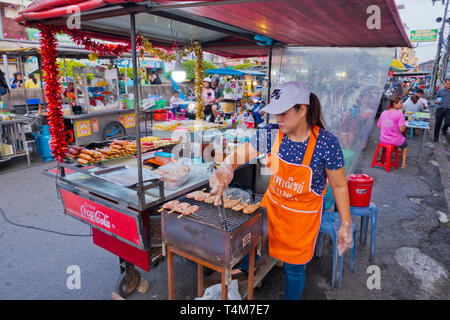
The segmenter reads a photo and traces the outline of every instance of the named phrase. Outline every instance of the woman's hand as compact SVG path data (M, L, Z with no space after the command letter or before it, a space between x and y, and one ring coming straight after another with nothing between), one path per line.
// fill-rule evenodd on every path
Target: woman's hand
M211 189L211 193L217 195L214 203L216 206L220 205L223 193L228 187L233 178L234 174L234 170L232 164L223 163L217 170L213 172L209 179L209 184Z
M342 223L338 232L338 242L337 247L339 256L343 256L342 255L345 251L353 246L353 240L351 226L351 222L347 222Z

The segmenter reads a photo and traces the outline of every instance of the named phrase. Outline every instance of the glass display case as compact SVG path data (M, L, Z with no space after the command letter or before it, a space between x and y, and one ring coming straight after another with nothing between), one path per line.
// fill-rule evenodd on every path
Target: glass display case
M92 67L73 67L73 90L71 90L72 85L69 82L68 87L69 93L74 99L73 103L82 107L82 112L87 114L106 111L121 109L118 81L118 74L117 69L100 66L96 66Z

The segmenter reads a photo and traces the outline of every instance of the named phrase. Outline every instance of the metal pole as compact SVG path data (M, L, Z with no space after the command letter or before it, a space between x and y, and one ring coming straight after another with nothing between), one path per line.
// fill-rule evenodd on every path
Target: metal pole
M28 116L29 111L27 95L26 90L25 83L24 78L25 80L25 73L23 60L22 55L23 54L19 53L19 59L18 63L19 67L19 71L22 73L23 85L24 94L26 109L26 113Z
M41 104L46 104L45 97L45 93L43 85L42 65L41 57L39 53L38 55L36 55L38 62L40 81L40 86L42 91L43 103Z
M9 89L10 89L10 78L9 71L8 67L7 54L2 54L3 62L5 70L6 81ZM0 10L0 40L2 40L4 39L4 35L2 19L1 12L3 10Z
M71 99L69 90L68 86L69 82L68 75L68 71L66 62L65 53L63 56L64 66L66 77L66 83L68 95L68 104L71 105ZM74 89L75 87L75 79L73 79L74 83Z
M131 28L131 40L132 56L133 74L134 96L135 117L135 121L137 128L136 133L137 131L137 155L138 177L138 188L137 192L139 204L139 210L142 211L145 203L144 199L143 186L142 161L140 135L139 100L138 91L139 93L138 86L137 57L136 48L136 37L135 14L131 12L130 16Z
M439 67L440 53L441 49L444 35L444 31L446 22L448 6L449 4L449 0L447 0L446 3L443 21L442 20L442 25L439 36L439 41L435 60L433 68L432 77L430 85L431 89L430 94L431 98L434 98L435 94L435 90L437 78L438 68Z
M272 76L271 78L272 66L272 47L270 47L269 50L269 60L268 75L268 79L267 98L267 103L270 103L271 91L271 82ZM266 114L266 123L270 122L269 121L269 114Z

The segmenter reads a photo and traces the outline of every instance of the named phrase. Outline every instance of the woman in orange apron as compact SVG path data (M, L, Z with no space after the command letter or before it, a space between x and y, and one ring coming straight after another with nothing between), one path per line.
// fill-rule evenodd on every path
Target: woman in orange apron
M337 138L324 129L319 99L303 84L298 82L286 82L275 89L271 96L271 102L262 111L275 115L277 125L271 124L266 127L266 132L273 144L267 148L267 163L271 173L270 183L261 203L267 210L268 222L269 256L284 262L285 278L285 299L300 299L305 282L304 266L312 259L316 241L320 227L327 181L329 180L342 221L338 236L338 247L340 254L350 247L352 240L349 198L342 153ZM225 159L224 163L214 172L210 179L211 192L217 194L216 205L220 203L220 197L233 178L234 169L258 156L263 150L253 143L246 143ZM263 135L265 130L260 130L256 137ZM258 139L259 144L264 144L264 139Z

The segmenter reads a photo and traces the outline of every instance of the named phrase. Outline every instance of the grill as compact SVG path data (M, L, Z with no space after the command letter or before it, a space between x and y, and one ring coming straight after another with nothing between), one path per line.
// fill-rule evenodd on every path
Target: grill
M230 209L225 209L226 217L226 226L222 221L219 214L219 210L216 206L185 197L181 198L177 200L181 202L186 202L192 205L197 205L199 208L199 210L191 215L184 216L179 220L188 219L197 221L210 226L216 228L229 232L231 232L249 220L258 213L259 209L252 214L247 215L240 212L234 211ZM179 215L178 212L174 214Z
M164 243L177 250L217 267L226 269L226 284L231 283L231 268L236 264L255 247L261 243L262 233L262 214L263 208L260 208L252 214L248 215L225 208L226 214L226 229L221 220L217 206L208 204L184 197L178 199L178 201L187 203L198 206L200 210L190 215L179 218L179 214L174 213L168 214L168 210L162 210L162 232Z

